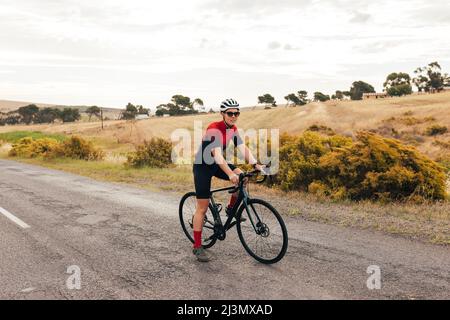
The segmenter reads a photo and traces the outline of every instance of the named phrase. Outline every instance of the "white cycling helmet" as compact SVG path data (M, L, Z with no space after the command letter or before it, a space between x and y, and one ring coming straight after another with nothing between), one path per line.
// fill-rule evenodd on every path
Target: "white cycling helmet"
M223 112L227 111L229 109L239 109L239 104L236 100L232 99L227 99L221 103L220 107L220 111Z

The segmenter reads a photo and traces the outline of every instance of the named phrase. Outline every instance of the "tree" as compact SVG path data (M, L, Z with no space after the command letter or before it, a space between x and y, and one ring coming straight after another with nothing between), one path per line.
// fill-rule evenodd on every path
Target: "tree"
M308 96L308 92L304 90L301 90L297 92L299 100L300 101L300 105L306 105L309 101L307 97Z
M349 92L350 92L350 96L352 100L362 100L363 93L375 93L375 90L373 86L365 82L361 81L357 81L352 84L352 86Z
M441 65L437 62L432 62L426 66L417 68L414 72L416 76L412 80L414 84L418 89L419 93L423 91L428 92L432 89L434 89L438 91L442 90L444 86L450 83L450 78L448 74L441 74Z
M199 108L202 110L204 110L204 105L203 101L199 98L196 98L192 103L192 104L194 108L196 104L197 105L201 107Z
M61 118L61 113L60 109L47 107L48 108L40 109L39 112L35 115L34 119L34 123L53 123L56 119Z
M100 118L100 113L101 111L99 107L97 106L92 106L86 109L86 113L87 113L89 117L89 122L94 114L97 118Z
M191 100L189 97L181 95L174 95L171 100L175 105L176 106L180 108L180 110L182 110L193 109L193 103L192 105Z
M150 109L146 108L145 108L141 105L137 105L136 107L138 111L136 112L139 114L149 115Z
M342 91L338 90L337 90L333 96L334 96L334 99L343 100L344 98L344 93Z
M157 117L160 117L167 113L168 109L167 111L167 106L165 104L161 104L156 107L156 111L155 114Z
M126 107L125 111L122 112L121 117L122 119L129 120L135 119L137 112L138 114L138 109L133 104L129 103L128 103Z
M400 72L401 73L394 73L389 74L386 80L383 85L385 91L391 96L400 96L407 95L412 93L412 88L410 83L411 81L409 74Z
M200 111L194 109L194 106L199 105L201 110L204 110L203 105L204 105L203 101L199 98L197 98L192 101L189 97L181 95L174 95L169 103L165 104L161 104L156 107L155 116L163 116L165 113L171 116L191 114L195 114Z
M400 84L402 85L393 86L387 89L386 90L389 96L401 96L408 95L412 94L412 86L409 84Z
M181 108L178 106L172 103L167 103L169 104L162 104L156 107L157 109L157 111L155 113L156 116L162 116L165 114L171 115L172 116L176 115L180 115L182 112Z
M62 121L65 123L66 122L74 122L80 119L81 117L80 112L79 114L79 109L75 108L64 108L61 114Z
M272 95L268 94L264 94L263 96L259 96L258 99L258 104L266 103L266 108L269 104L273 107L276 107L277 105L275 99Z
M19 114L10 112L6 114L6 117L4 117L0 118L0 126L8 125L12 125L19 124L22 118Z
M317 101L324 102L330 100L330 96L328 95L326 95L320 92L315 92L314 95L314 100Z
M181 95L177 94L179 95L174 95L171 100L172 103L167 104L168 105L170 110L172 110L170 114L173 115L193 114L198 113L198 110L195 110L194 107L196 105L200 106L203 111L203 105L204 105L203 101L199 98L197 98L192 101L191 101L190 97L185 96ZM170 104L174 105L170 107Z
M300 105L300 101L298 97L293 93L291 93L284 97L284 98L287 102L287 105L288 107L291 101L294 107L295 106Z
M307 91L302 90L297 92L297 95L293 93L287 95L285 98L286 99L288 103L287 102L288 106L291 101L294 106L300 106L304 105L308 103L307 95L308 95Z
M34 119L35 115L39 112L39 108L34 104L33 104L22 107L21 106L18 110L18 112L22 119L22 122L26 123L27 125L31 123Z

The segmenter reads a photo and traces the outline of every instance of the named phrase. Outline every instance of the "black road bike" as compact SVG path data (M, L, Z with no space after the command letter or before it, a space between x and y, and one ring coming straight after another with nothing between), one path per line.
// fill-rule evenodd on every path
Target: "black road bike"
M203 247L207 249L212 247L218 240L222 241L226 239L226 235L227 231L236 226L238 235L241 242L248 254L258 261L265 264L273 264L279 262L284 256L287 250L288 244L288 233L284 222L281 216L271 204L261 199L250 198L248 191L244 183L247 178L258 176L259 171L253 171L244 173L239 176L239 183L237 187L231 187L213 190L210 199L209 207L205 217L202 234ZM182 228L189 240L194 244L193 233L193 218L196 208L196 192L191 192L184 195L180 201L179 210L179 216ZM238 198L236 203L232 209L224 224L223 223L220 214L223 206L215 201L213 195L217 193L227 191L231 194L238 191ZM257 183L263 183L268 176L264 174L263 179L257 181ZM245 218L245 221L241 221L241 217Z

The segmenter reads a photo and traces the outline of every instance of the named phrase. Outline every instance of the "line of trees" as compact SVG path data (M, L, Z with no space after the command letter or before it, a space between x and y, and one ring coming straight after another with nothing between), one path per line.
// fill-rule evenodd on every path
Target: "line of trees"
M33 123L38 124L49 123L53 123L57 120L64 122L73 122L79 120L81 116L78 108L66 108L62 109L48 107L44 108L40 108L33 104L29 104L31 105L23 106L16 110L5 113L0 113L0 125L29 124Z
M445 86L450 86L450 77L447 73L443 73L439 62L432 62L426 66L417 68L414 72L415 76L413 79L408 73L400 72L395 72L388 75L383 85L383 91L390 96L402 96L412 94L413 90L412 85L416 86L419 92L437 92L442 91ZM284 98L287 102L287 106L301 106L313 101L319 101L323 102L331 99L336 100L342 100L346 99L357 100L362 100L364 93L376 93L375 88L370 84L361 80L353 82L349 91L345 91L337 90L331 97L321 92L314 92L312 100L308 99L308 94L306 90L298 91L297 94L293 93L288 94ZM269 93L265 95L258 97L258 103L268 103L275 100ZM265 99L269 96L270 100Z
M130 103L128 103L125 109L121 114L119 118L120 119L128 120L132 120L136 118L136 116L141 114L149 116L150 110L150 109L145 108L141 105L136 105L136 106Z
M166 104L161 104L156 107L155 115L158 116L168 115L173 116L192 114L196 114L200 111L194 108L198 106L201 111L204 111L204 105L203 101L199 98L193 100L189 97L177 94L172 97L170 102Z
M417 68L414 72L415 76L412 81L417 88L418 88L419 92L429 92L433 90L440 91L446 86L450 86L450 76L446 73L442 73L442 68L438 62L432 62L426 66Z

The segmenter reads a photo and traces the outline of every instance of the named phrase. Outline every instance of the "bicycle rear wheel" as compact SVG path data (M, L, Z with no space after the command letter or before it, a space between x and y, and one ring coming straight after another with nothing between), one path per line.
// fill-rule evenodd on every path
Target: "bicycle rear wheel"
M248 219L244 222L237 223L237 230L239 238L246 251L254 258L258 261L265 264L273 264L279 262L284 256L287 250L288 244L288 236L285 224L281 216L271 204L259 199L249 199L248 204L249 213L245 208L244 204L241 205L237 214L237 220L240 221L241 214Z
M188 239L194 244L193 229L193 218L196 210L196 206L197 200L195 192L190 192L183 196L180 202L179 209L179 216L181 225L184 232ZM210 248L215 244L217 240L216 238L210 239L211 236L214 235L214 219L212 213L212 208L211 204L210 204L204 220L202 235L202 244L204 248Z

